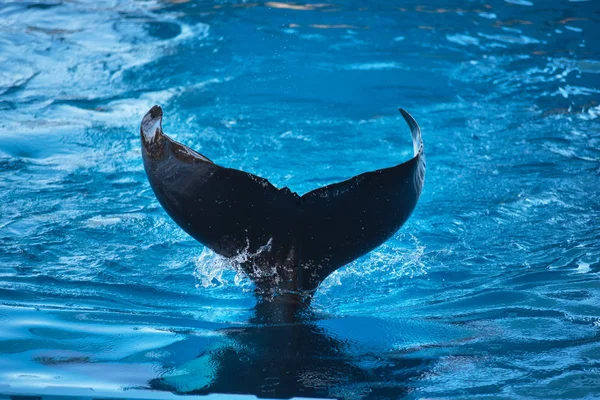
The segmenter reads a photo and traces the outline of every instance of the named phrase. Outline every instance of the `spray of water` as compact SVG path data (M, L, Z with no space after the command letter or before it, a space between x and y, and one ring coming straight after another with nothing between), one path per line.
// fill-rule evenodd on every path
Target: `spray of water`
M341 286L346 282L363 279L367 277L375 282L409 278L428 274L424 259L425 251L425 246L421 244L416 237L410 234L411 247L401 246L395 241L386 243L366 256L353 262L329 276L320 286L320 291L325 292L336 286ZM226 258L217 254L206 247L195 261L196 267L193 274L196 279L196 288L214 288L228 285L232 282L236 286L246 291L253 290L253 280L260 278L268 278L276 283L280 279L277 273L276 266L266 269L253 264L252 260L271 247L271 240L254 252L249 252L249 245L234 257ZM252 275L252 280L248 277Z
M249 252L249 242L245 248L233 257L227 258L217 254L205 247L200 255L195 261L196 267L193 274L196 279L196 287L208 288L222 286L227 284L231 281L237 286L241 287L246 290L250 290L252 284L247 274L242 267L243 265L252 267L252 275L257 276L276 275L276 271L275 267L267 271L261 270L251 262L253 259L271 248L271 238L266 244L260 247L254 252ZM229 276L233 274L232 278Z
M410 240L413 244L408 248L406 246L399 246L397 242L393 241L384 244L367 255L349 264L344 268L338 270L331 274L320 286L320 291L326 292L333 287L337 286L341 286L346 282L367 277L374 282L380 283L386 281L413 277L427 274L427 268L424 261L425 250L425 246L421 244L415 236L410 235Z

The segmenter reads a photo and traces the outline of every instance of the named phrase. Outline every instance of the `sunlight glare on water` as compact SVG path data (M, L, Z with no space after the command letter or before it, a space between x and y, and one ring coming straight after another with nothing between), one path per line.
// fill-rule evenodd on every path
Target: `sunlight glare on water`
M273 397L337 397L352 399L469 397L540 398L600 398L600 41L600 9L596 1L493 1L445 2L351 1L335 3L224 1L107 1L4 1L0 8L0 394L43 394L47 387L110 394L115 397L218 393L242 393ZM416 118L422 128L428 167L423 195L407 224L386 244L332 274L319 288L306 321L290 325L264 324L255 316L252 282L180 230L161 208L147 182L140 155L139 122L154 103L164 107L164 132L222 165L254 173L300 193L365 172L397 164L412 157L410 131L396 109L402 106Z

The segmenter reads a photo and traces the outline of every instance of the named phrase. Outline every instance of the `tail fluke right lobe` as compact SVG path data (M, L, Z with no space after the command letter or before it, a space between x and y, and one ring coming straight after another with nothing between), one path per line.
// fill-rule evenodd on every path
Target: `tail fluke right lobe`
M303 285L307 289L314 289L333 271L376 248L392 236L405 222L415 208L423 187L425 170L424 149L420 130L415 120L402 108L400 111L411 129L414 152L414 158L397 166L361 174L345 181L317 189L302 196L303 206L302 213L300 251L303 267Z

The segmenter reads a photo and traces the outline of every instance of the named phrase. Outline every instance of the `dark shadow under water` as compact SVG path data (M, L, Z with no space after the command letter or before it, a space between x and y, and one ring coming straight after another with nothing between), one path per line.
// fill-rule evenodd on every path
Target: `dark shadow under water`
M249 325L239 328L228 328L221 331L226 339L218 346L207 349L202 342L192 336L179 343L177 348L189 356L196 352L196 359L186 361L185 374L152 379L148 384L152 389L168 391L180 394L204 394L215 393L250 394L265 398L318 397L322 398L375 399L402 398L412 390L411 381L423 375L431 360L403 356L390 348L385 356L356 351L351 341L342 339L318 324L319 319L311 308L287 303L263 302L256 306Z

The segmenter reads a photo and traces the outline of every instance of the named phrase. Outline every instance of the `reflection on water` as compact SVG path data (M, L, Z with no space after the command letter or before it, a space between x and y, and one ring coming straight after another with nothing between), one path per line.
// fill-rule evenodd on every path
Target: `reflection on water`
M201 322L187 317L134 313L128 314L112 311L80 310L24 309L16 307L3 308L5 323L1 333L13 339L2 341L1 351L12 358L0 364L7 371L4 375L13 379L9 392L47 386L84 389L92 387L115 394L118 389L136 390L149 389L183 394L236 393L282 398L303 396L308 397L376 398L401 396L414 390L419 378L431 371L433 359L412 354L424 348L473 342L472 332L463 328L451 328L432 322L385 320L374 317L325 318L310 309L298 312L290 310L288 305L268 303L256 306L247 324L222 324ZM41 311L44 319L42 325L36 317ZM106 373L115 369L120 372L117 376Z
M600 361L600 196L600 74L599 9L595 1L478 1L457 5L441 2L349 1L345 2L143 1L104 0L95 2L2 2L0 13L0 393L36 395L48 390L79 390L116 397L187 395L217 392L253 393L268 397L309 396L359 398L503 397L508 398L597 398ZM166 132L221 164L264 176L299 193L409 158L410 138L396 108L405 107L421 124L428 156L428 176L421 201L407 225L382 247L336 272L320 286L310 309L299 316L285 308L256 306L251 283L181 232L159 206L148 185L139 154L138 124L143 114L156 102L164 106Z
M423 373L427 363L423 360L395 354L380 356L352 354L353 343L338 337L319 324L310 311L300 317L283 321L279 319L272 321L273 315L282 312L263 305L257 307L255 315L248 326L229 328L222 331L223 337L219 345L206 349L202 342L191 337L178 344L181 349L185 348L187 354L195 354L193 359L187 360L165 375L150 382L150 388L185 394L230 393L255 394L261 397L287 398L296 396L309 397L348 397L377 398L384 394L391 397L400 397L409 391L411 380ZM362 318L352 322L363 324L378 324L376 319Z

